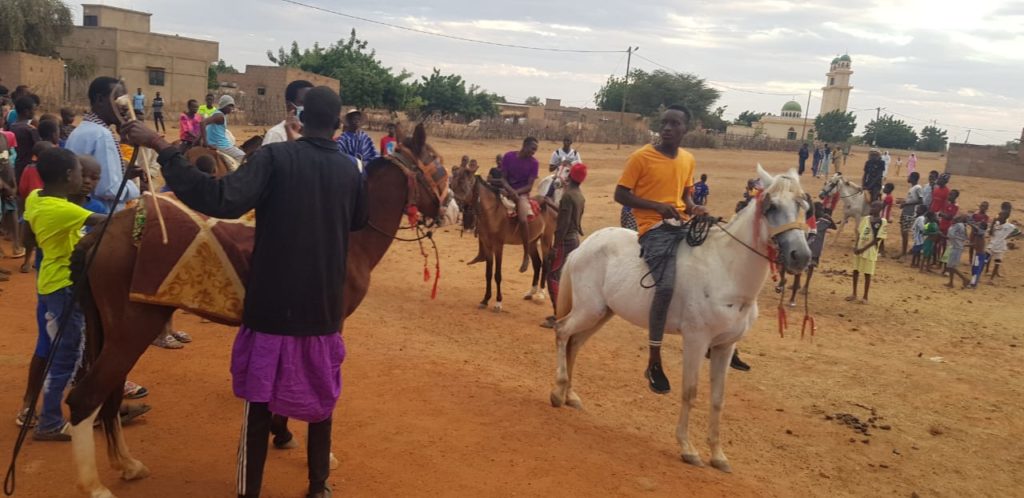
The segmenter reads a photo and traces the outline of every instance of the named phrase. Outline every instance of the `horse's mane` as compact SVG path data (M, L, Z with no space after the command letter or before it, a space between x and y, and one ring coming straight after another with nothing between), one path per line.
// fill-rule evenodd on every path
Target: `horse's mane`
M764 190L766 194L773 196L788 194L798 197L802 197L806 194L800 185L798 176L795 171L791 169L787 172L777 175L771 185Z

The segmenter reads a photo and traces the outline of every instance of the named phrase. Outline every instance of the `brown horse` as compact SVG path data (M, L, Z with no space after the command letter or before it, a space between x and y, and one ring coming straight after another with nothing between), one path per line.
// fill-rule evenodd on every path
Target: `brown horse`
M80 242L73 256L73 267L80 268L88 253L96 252L86 277L86 291L82 304L87 320L86 371L67 398L71 413L73 451L78 473L79 487L94 498L114 496L100 482L96 467L92 425L97 416L103 421L110 463L126 481L146 477L150 472L143 464L131 456L124 438L118 416L126 376L149 345L161 332L170 319L175 308L129 301L129 290L138 252L132 237L135 209L128 209L113 216L99 247L95 247L99 230L95 230ZM366 166L370 223L366 229L351 234L343 303L346 317L355 311L367 293L372 269L378 264L393 241L407 208L413 205L426 217L437 219L441 217L441 198L446 192L437 188L438 169L444 171L440 156L426 143L426 134L420 125L404 149L409 156L397 161L379 159ZM204 316L212 321L232 325L212 316Z
M485 294L479 306L483 309L487 307L492 296L492 277L496 288L496 301L494 311L501 311L503 298L501 290L503 249L505 245L522 245L522 240L519 234L519 224L516 218L508 218L508 211L499 197L498 190L479 177L475 177L475 183L469 209L463 214L464 220L470 215L476 224L479 246L479 254L474 263L482 259L486 263L485 272L486 287ZM545 201L542 196L534 198L541 207L541 213L528 223L528 228L530 232L531 248L530 256L533 268L532 288L523 298L544 300L543 289L546 271L543 263L553 243L557 213Z

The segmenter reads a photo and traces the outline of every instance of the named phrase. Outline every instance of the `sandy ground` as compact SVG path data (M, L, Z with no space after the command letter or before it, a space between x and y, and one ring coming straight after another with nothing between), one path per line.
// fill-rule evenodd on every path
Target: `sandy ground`
M724 445L735 471L732 475L682 464L673 434L680 404L678 390L665 397L648 392L644 379L646 332L615 318L580 354L575 385L586 409L554 409L547 403L555 368L553 332L537 327L550 305L519 300L530 281L506 263L504 313L476 309L483 292L483 267L463 264L475 254L476 242L454 229L442 229L437 237L443 271L438 299L431 302L416 245L396 243L376 271L368 298L344 328L349 354L343 369L345 388L335 416L333 445L342 465L330 478L336 492L348 496L668 496L1021 496L1024 460L1019 442L1024 433L1022 349L1019 252L1010 251L1005 279L973 291L947 290L938 276L921 275L889 259L880 262L870 305L848 304L851 229L837 245L829 245L813 282L811 304L820 328L814 341L798 339L799 312L791 312L791 333L780 339L775 328L776 295L767 284L762 293L762 316L740 348L754 370L730 373L723 424ZM125 430L132 451L153 470L150 479L123 483L99 454L100 476L121 497L233 496L235 451L243 405L231 394L228 367L233 330L178 314L176 324L196 339L182 351L153 349L143 357L130 378L149 387L153 411ZM13 420L23 392L27 364L35 339L32 276L16 274L0 287L0 377L0 405L10 418L0 428L6 456L16 433ZM699 170L710 175L712 212L729 215L757 161L777 172L796 163L792 154L695 149ZM68 444L28 441L19 460L19 497L75 496ZM584 144L579 147L592 172L583 188L587 198L586 231L618 223L618 209L610 195L629 148ZM264 497L301 497L305 490L304 450L273 451L268 459ZM1022 202L1019 184L972 178L953 178L952 187L961 189L964 210L982 200ZM489 166L495 154L515 148L512 142L434 141L451 165L464 153ZM867 420L872 410L889 430L873 429L867 438L824 416L846 412ZM705 366L691 436L704 455L708 400ZM668 373L678 388L681 381L680 340L667 340ZM923 158L920 170L942 169L939 158ZM852 156L847 170L859 170L864 157ZM818 192L821 182L805 177L807 191ZM541 154L545 160L557 144L544 143ZM16 271L15 261L6 259L0 266Z

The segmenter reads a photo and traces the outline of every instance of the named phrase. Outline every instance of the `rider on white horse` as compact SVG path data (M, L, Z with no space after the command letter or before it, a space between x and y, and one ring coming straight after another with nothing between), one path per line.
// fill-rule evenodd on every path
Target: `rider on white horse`
M661 116L660 142L657 146L647 145L631 154L615 191L615 201L632 209L636 219L642 256L648 264L650 276L656 289L649 313L649 359L645 375L653 392L660 394L669 393L671 386L663 371L660 350L665 328L668 309L672 301L676 276L675 256L680 243L686 235L687 228L680 223L691 216L706 215L706 207L693 203L692 192L694 184L693 175L696 165L693 155L680 147L681 140L687 131L691 116L689 111L681 105L672 105Z

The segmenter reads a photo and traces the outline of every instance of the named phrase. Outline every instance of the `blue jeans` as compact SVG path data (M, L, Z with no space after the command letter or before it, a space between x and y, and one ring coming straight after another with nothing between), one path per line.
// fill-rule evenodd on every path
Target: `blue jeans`
M43 406L37 431L42 432L49 432L60 430L65 422L61 407L65 390L79 365L83 353L85 320L82 311L72 298L72 287L68 286L53 293L41 296L46 309L46 329L51 342L53 360L43 386ZM55 341L62 313L69 313L62 337L59 342Z

